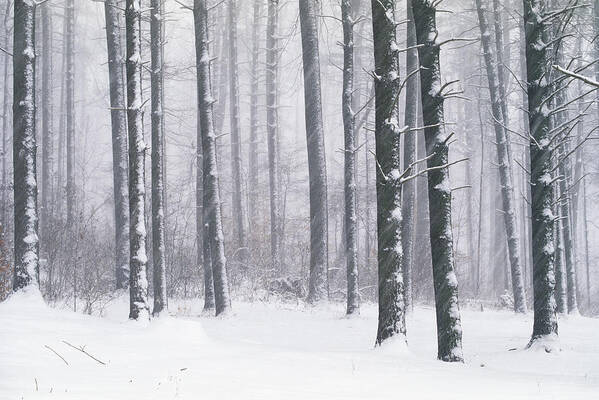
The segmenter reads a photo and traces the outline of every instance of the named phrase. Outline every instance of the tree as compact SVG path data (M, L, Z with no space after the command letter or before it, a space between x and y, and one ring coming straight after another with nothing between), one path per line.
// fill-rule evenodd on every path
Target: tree
M249 227L248 231L251 233L252 229L255 225L257 216L257 192L256 188L258 183L258 162L257 158L258 148L259 120L259 111L258 107L259 91L260 43L259 32L260 34L260 22L263 0L254 0L253 9L252 38L251 67L251 82L250 105L250 129L248 165L248 215Z
M486 0L476 0L476 5L487 76L496 141L502 199L504 222L508 243L508 251L511 269L512 285L515 312L526 313L526 301L520 260L518 227L515 210L513 188L513 176L510 166L510 160L505 118L507 112L503 104L505 100L502 94L503 90L497 77L491 44L490 28L487 17ZM498 63L497 69L502 69Z
M406 331L405 320L404 285L402 271L401 222L402 218L401 207L400 138L401 132L395 111L400 91L400 78L398 69L399 51L396 41L395 0L371 0L374 48L375 124L376 158L377 169L376 176L378 248L377 256L378 264L378 298L379 308L377 337L376 341L378 345L395 336L405 336Z
M46 243L49 238L48 233L49 226L50 208L52 196L52 185L51 176L53 149L53 115L52 84L53 80L52 43L52 12L50 3L42 4L41 10L42 24L42 58L43 62L42 79L42 171L41 179L42 183L41 191L42 195L40 219L41 223L40 235L42 239L42 244Z
M420 99L418 93L418 57L416 36L412 8L412 1L407 1L406 45L408 49L406 53L406 70L407 74L404 124L407 129L404 135L404 164L407 169L406 174L410 175L414 172L410 166L416 161L416 140L418 117L418 111ZM406 310L409 310L412 305L412 270L414 254L415 217L416 205L416 180L409 180L402 185L402 211L401 234L403 254L402 261L402 270L404 282L404 295Z
M127 107L129 147L129 180L130 242L130 310L129 319L149 319L149 311L147 303L147 284L146 267L147 263L146 246L145 201L145 159L146 145L144 138L142 118L141 57L141 0L127 0L125 13L126 29L126 64L127 86Z
M239 76L237 58L237 0L229 0L229 30L229 70L230 98L230 116L231 138L231 157L233 181L232 202L232 214L235 221L235 225L237 240L237 250L241 265L246 268L247 260L247 244L246 233L244 224L245 218L242 204L241 173L241 143L240 120L239 97Z
M65 11L65 30L66 75L65 80L66 85L65 89L66 93L66 143L67 174L66 191L67 217L67 226L72 227L75 216L75 151L75 87L75 58L74 54L75 32L75 11L74 0L66 0Z
M328 252L328 234L327 183L321 96L319 52L318 37L316 18L316 5L315 0L300 0L299 4L302 46L304 81L305 115L309 174L310 198L310 272L308 301L313 304L321 301L327 296Z
M270 204L270 226L271 256L271 268L275 270L279 269L281 261L280 256L280 248L281 244L280 231L281 227L280 214L279 173L279 166L278 131L279 127L278 114L278 66L279 54L277 30L278 30L278 12L279 0L268 0L268 15L266 37L266 98L267 120L267 134Z
M545 45L548 34L543 15L545 11L545 2L541 0L523 0L526 41L526 51L528 114L530 138L532 234L534 320L532 337L529 346L553 336L557 336L558 330L554 292L555 283L554 266L553 226L555 217L552 211L553 195L553 180L551 176L552 165L550 145L549 119L544 106L551 92L551 88L545 68L545 64L548 59L547 49ZM547 351L551 350L550 344L544 344Z
M165 190L164 183L164 126L163 121L164 117L163 104L163 25L164 16L163 7L163 0L152 0L151 5L150 31L151 37L151 92L152 114L151 124L152 134L152 154L151 158L152 182L152 250L154 306L152 311L154 315L158 315L167 307L166 282L165 242L164 199Z
M213 274L215 305L216 316L228 312L231 306L229 295L229 290L226 271L226 261L224 253L224 239L222 227L219 190L218 185L218 170L216 160L216 150L213 115L213 101L210 82L210 60L208 42L208 12L205 0L194 0L194 16L198 85L198 99L200 115L200 124L203 160L203 203L204 235L208 235L211 265Z
M13 287L14 291L25 289L29 286L37 287L39 280L39 253L36 164L35 106L35 6L33 2L25 0L15 0L14 5L13 80L13 142L14 200L14 253L15 261Z
M344 131L344 180L345 208L344 212L347 285L347 306L346 313L350 315L359 313L358 268L356 197L357 199L355 176L356 147L355 142L355 117L352 106L354 71L354 44L353 33L355 17L351 0L342 0L341 6L343 27L343 40L344 56L343 79L342 104Z
M454 268L453 238L451 222L451 190L449 176L448 143L450 136L445 132L443 103L446 95L442 91L448 86L441 83L440 57L440 45L437 41L438 33L436 26L436 4L427 0L413 0L412 4L416 31L420 64L420 82L422 101L424 130L427 153L428 185L430 222L430 237L432 254L433 282L435 298L438 346L438 359L455 363L463 361L462 346L462 333L458 300L458 283Z
M121 43L121 29L118 9L116 5L116 0L106 0L104 6L106 25L110 96L112 134L113 183L115 206L115 255L116 289L126 288L128 284L129 260L129 231L128 172L127 135L127 120L125 92Z

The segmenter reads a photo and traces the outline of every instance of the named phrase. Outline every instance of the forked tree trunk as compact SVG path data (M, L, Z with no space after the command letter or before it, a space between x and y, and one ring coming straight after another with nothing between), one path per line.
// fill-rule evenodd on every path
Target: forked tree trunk
M513 186L513 175L510 168L510 160L508 142L505 126L505 117L508 113L504 109L502 95L503 90L498 80L494 65L493 52L491 45L490 27L487 18L487 11L485 0L476 0L476 4L487 75L496 140L499 169L499 175L501 187L503 215L508 244L508 251L510 263L515 312L526 313L526 300L521 267L518 228L515 210L515 200Z
M327 198L327 182L321 94L318 34L316 18L317 13L316 0L300 0L299 4L302 46L304 81L305 115L308 159L310 196L310 272L308 301L314 304L326 299L327 295L328 276L328 221Z
M219 190L218 185L218 172L216 160L216 149L213 114L213 102L210 80L210 60L208 44L208 14L206 0L194 0L194 20L196 40L196 51L198 82L198 97L200 116L200 124L203 159L203 212L205 228L204 235L208 235L210 256L213 275L215 306L216 316L225 313L231 308L226 270L226 264L222 226Z
M354 80L354 14L351 0L342 0L341 6L344 38L343 43L344 55L342 106L344 130L344 185L345 207L344 213L345 221L345 239L347 287L347 303L346 314L359 314L358 266L356 200L355 163L356 159L355 150L355 117L352 108L352 103Z
M129 186L130 234L130 310L129 319L149 319L149 309L147 303L147 281L146 268L147 264L146 245L145 200L145 160L146 144L144 140L142 117L141 58L141 0L127 0L125 13L126 27L126 64L127 86L127 105L129 152Z
M164 17L163 6L163 0L152 0L151 5L150 31L151 39L151 102L152 116L151 120L152 140L151 174L152 178L152 214L153 288L154 300L153 315L158 315L167 307L166 282L165 239L164 204L165 189L164 184L164 134L163 85L164 81L163 72L164 63L163 56L163 23Z
M125 83L123 73L123 64L121 44L121 28L116 0L106 0L104 4L105 12L109 76L112 134L113 182L115 206L115 257L116 289L122 289L128 287L129 271L129 217L128 184L127 123Z
M453 236L451 222L451 190L449 178L448 136L444 128L443 99L440 65L440 46L437 40L438 34L436 26L436 6L428 0L412 0L421 69L420 75L424 130L427 153L428 182L430 224L430 236L432 255L433 278L435 297L438 345L438 359L455 363L463 361L462 346L462 333L458 300L458 283L454 268Z
M530 134L531 180L532 238L534 317L533 333L529 346L557 334L558 329L554 296L555 279L554 270L554 261L555 251L553 243L553 226L555 217L552 211L553 193L553 181L551 177L552 165L550 147L549 117L543 109L543 105L548 99L551 89L546 72L547 49L546 44L548 37L542 14L545 10L545 2L541 0L523 0L526 38L526 47L528 114ZM551 351L550 347L546 345L546 350Z
M376 343L380 344L393 337L398 337L405 341L406 326L405 319L404 288L402 271L401 224L402 217L401 208L400 138L400 127L395 112L400 89L400 80L398 68L399 49L396 42L395 15L395 0L372 0L372 15L375 69L375 130L377 171L376 176L378 246L377 254L378 266L378 326Z
M14 182L13 186L14 194L14 255L15 259L13 289L17 291L31 286L38 287L39 281L39 250L37 196L36 156L35 113L35 7L33 2L26 0L15 0L14 5L13 79L13 159Z

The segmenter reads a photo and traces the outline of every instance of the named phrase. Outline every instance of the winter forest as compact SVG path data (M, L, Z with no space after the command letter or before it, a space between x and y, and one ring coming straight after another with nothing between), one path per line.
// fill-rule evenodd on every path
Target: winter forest
M599 148L599 0L0 0L0 157L0 399L147 399L379 399L406 396L419 399L590 399L599 397L599 208L599 164L593 155Z

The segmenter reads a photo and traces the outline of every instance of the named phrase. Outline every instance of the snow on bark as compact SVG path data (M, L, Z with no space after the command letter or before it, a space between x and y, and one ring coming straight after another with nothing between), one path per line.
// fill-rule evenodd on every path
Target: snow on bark
M502 90L497 77L497 72L494 67L495 61L492 57L491 38L485 34L489 29L489 24L487 18L487 10L485 0L476 0L476 4L486 69L491 102L491 107L496 137L496 141L502 197L503 214L508 243L508 252L511 270L512 286L514 301L514 312L526 313L526 300L520 258L520 250L518 228L515 209L515 201L513 185L513 175L510 168L510 160L508 142L505 126L505 118L507 111L503 110Z
M378 268L378 326L376 343L380 344L395 337L405 343L406 326L405 321L404 284L402 273L401 213L400 134L399 125L395 115L396 105L400 89L400 84L398 68L399 54L398 50L394 45L396 39L395 18L395 2L391 0L371 0L375 70L375 131L377 172L376 177L378 248L377 252Z
M547 145L549 141L549 119L542 109L550 93L550 88L545 71L545 63L547 59L547 52L544 42L547 36L547 30L542 14L545 2L539 0L524 0L524 17L526 40L526 57L528 84L527 90L529 126L531 139L530 144L531 172L532 243L533 277L534 318L533 331L529 347L538 341L543 345L547 343L545 339L557 335L558 329L554 291L555 283L554 264L553 231L554 217L552 211L553 191L550 173L552 169L551 152ZM545 348L550 351L551 347Z
M213 277L215 306L216 316L230 311L231 306L226 269L226 261L224 249L224 238L222 227L220 200L218 181L218 171L216 159L216 149L213 114L213 100L210 81L210 65L208 31L208 14L206 0L194 0L194 20L196 40L196 51L198 86L198 98L200 117L200 125L203 160L203 198L204 234L209 238L209 248L204 247L204 252L209 251Z
M279 172L278 160L279 162L278 145L279 126L278 113L278 63L280 51L278 46L278 14L279 0L268 0L268 9L266 41L266 88L267 132L270 200L270 219L271 261L271 269L275 271L279 270L281 261L280 256L280 233L281 223L280 219Z
M123 73L123 59L121 44L121 25L119 19L119 13L116 7L116 0L106 0L104 4L105 13L109 77L112 136L113 180L115 205L115 257L116 289L122 289L128 287L129 271L129 215L128 182L127 123L125 84Z
M319 50L316 14L317 14L316 0L299 0L299 6L302 46L304 85L305 113L309 175L310 209L310 272L308 301L314 304L326 299L328 286L328 231L327 188L326 166L321 97Z
M142 117L141 58L141 5L140 0L127 0L125 13L126 21L126 64L127 86L127 105L129 148L129 184L130 240L130 310L129 319L149 319L149 309L147 303L147 290L148 286L146 272L147 259L146 250L145 201L145 161L146 145L144 138Z
M165 240L164 199L165 194L164 179L164 137L163 82L163 70L164 66L163 55L163 0L151 0L150 34L151 38L151 107L152 153L151 158L152 192L152 247L153 255L152 259L153 271L153 292L154 296L153 315L158 315L167 307L166 280Z
M15 259L13 289L17 291L31 287L37 289L39 282L39 251L36 162L35 79L35 13L34 4L24 0L15 0L14 5L13 80L13 164L14 182L13 186L14 194L14 255Z
M454 268L453 236L451 222L451 193L449 189L449 167L442 167L448 163L448 136L443 125L444 120L443 105L444 98L441 92L440 47L436 40L438 35L436 24L436 7L433 2L426 0L413 0L412 4L418 45L418 51L421 69L420 76L423 116L424 132L427 151L428 183L430 223L430 237L432 254L433 280L437 321L438 351L438 359L455 363L463 361L462 346L462 333L458 299L458 284Z
M346 314L359 314L358 266L356 199L355 163L356 159L355 150L355 118L352 108L352 101L354 74L354 48L353 31L354 27L353 20L354 13L351 0L342 0L341 6L344 38L343 42L344 54L342 105L344 132L344 162L345 226L346 269L347 283L347 303Z
M231 147L231 167L233 178L232 203L232 214L235 221L236 245L236 249L233 253L238 255L238 261L242 270L247 269L248 257L246 232L244 223L245 219L244 210L242 203L241 150L241 129L240 122L239 91L239 82L237 48L237 19L238 9L237 0L229 0L228 30L229 34L229 61L230 109Z

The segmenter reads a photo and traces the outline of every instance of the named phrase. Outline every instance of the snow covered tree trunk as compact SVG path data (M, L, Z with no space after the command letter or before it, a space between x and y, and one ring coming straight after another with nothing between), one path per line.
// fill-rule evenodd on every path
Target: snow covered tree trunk
M129 139L129 200L130 222L130 288L130 319L149 319L149 311L147 303L147 284L146 267L147 263L146 246L145 201L145 161L146 145L144 138L142 118L141 57L141 0L127 0L125 13L126 29L126 58L128 135Z
M35 100L35 10L34 3L28 0L15 0L14 5L13 79L13 159L14 182L13 186L14 194L14 255L15 259L13 289L17 291L25 288L30 285L37 287L39 282L39 252L36 163Z
M463 361L462 346L462 333L458 300L458 283L454 269L453 236L451 222L451 189L449 179L448 136L444 129L443 98L439 55L441 46L437 43L436 12L435 3L429 0L413 0L413 10L421 69L420 74L424 129L427 152L428 181L430 224L430 232L437 325L438 347L438 359L455 363Z
M248 164L248 219L249 223L248 232L251 235L258 218L257 212L258 202L257 193L258 195L258 161L259 109L258 105L259 99L260 67L261 63L260 56L260 28L262 12L263 0L254 0L253 7L252 39L250 100L250 130ZM253 241L249 240L248 246Z
M395 0L371 0L372 14L375 71L375 131L377 172L376 178L378 250L378 326L376 343L380 345L386 340L399 335L405 341L405 317L404 288L402 272L401 213L400 135L400 128L395 112L400 89L400 80L398 68L399 49L396 42L395 15Z
M279 0L268 0L268 15L266 41L266 97L267 119L267 136L269 175L270 203L270 224L271 256L271 269L275 271L279 270L281 261L280 256L280 230L281 226L280 219L279 169L278 142L278 132L279 128L278 113L278 62L279 58L278 37L278 14Z
M555 220L554 229L554 247L556 252L555 259L555 276L556 280L555 291L555 296L557 312L565 315L567 307L566 288L564 276L564 266L563 264L564 260L563 256L564 252L562 238L562 226L561 217ZM560 209L559 202L556 200L555 211L554 209L555 215L560 215ZM554 195L555 201L560 195ZM555 191L559 193L559 190Z
M66 98L66 167L67 172L66 193L67 217L67 226L71 227L73 225L75 216L75 153L75 146L74 142L75 130L75 92L74 88L75 82L75 57L74 52L75 34L74 30L75 26L75 11L74 0L66 0L65 9L65 24L66 30L65 34L66 72L65 82Z
M48 239L49 219L51 213L52 185L51 177L54 133L53 128L53 79L52 46L52 12L50 3L46 3L41 6L42 28L42 58L43 62L42 79L42 190L42 194L40 222L41 223L40 234L45 250Z
M241 138L239 96L239 76L237 58L237 19L238 9L237 0L229 0L229 19L228 23L229 41L229 64L230 108L231 148L231 157L233 181L232 200L232 214L235 222L235 226L237 245L237 249L235 252L238 256L242 268L247 268L248 257L244 210L242 205L241 148Z
M324 137L322 113L320 75L319 50L316 16L316 0L299 0L299 10L301 31L304 81L305 114L309 175L310 197L310 272L308 301L313 304L324 300L327 295L328 255L328 235L327 182Z
M409 311L412 305L412 270L414 258L414 246L416 199L416 180L409 180L402 185L402 211L401 234L403 252L402 265L402 270L404 282L404 290L405 308ZM406 70L407 76L404 124L407 129L413 129L417 127L419 102L418 87L418 76L416 72L418 68L418 57L416 35L412 9L412 0L407 0L406 47L410 50L406 51ZM412 175L414 171L410 166L416 159L416 130L409 130L404 133L404 166L408 170L407 175Z
M9 70L12 57L8 54L4 54L4 75L3 97L2 120L2 148L1 159L2 169L1 186L2 192L1 196L2 208L0 217L2 226L2 232L5 236L9 231L8 227L10 216L8 201L8 192L7 177L8 173L7 166L9 126L9 104L11 103L9 87ZM9 39L11 28L9 25L9 20L11 16L10 10L12 6L11 2L6 2L4 21L4 36L5 34L4 46L7 50L9 47Z
M163 69L164 65L163 54L163 0L151 0L150 32L151 38L151 102L152 116L151 120L152 142L151 168L152 172L152 217L153 287L154 300L153 315L158 315L167 307L166 282L165 238L164 203L164 190L164 140L163 81Z
M487 18L487 12L485 0L476 0L476 4L487 75L496 140L501 188L504 222L508 243L508 251L510 263L515 312L526 313L526 302L520 258L518 227L515 210L515 201L513 185L513 175L510 169L510 161L504 118L507 112L503 110L502 90L497 79L491 44L491 35Z
M127 122L125 85L123 71L121 41L121 28L116 0L106 0L104 4L105 11L110 91L110 96L112 136L113 181L115 205L115 257L116 289L122 289L128 287L129 261L129 218L128 185Z
M359 313L358 268L356 198L357 198L355 176L356 149L355 142L355 118L352 106L354 79L354 14L351 0L342 0L341 6L343 27L344 68L343 73L342 107L344 130L344 162L345 232L346 265L347 279L347 304L346 313L350 315Z
M548 107L544 106L551 90L546 72L547 48L546 43L547 37L546 26L542 14L545 10L545 2L540 0L523 0L526 41L526 48L528 113L530 134L531 180L532 236L534 318L533 332L529 346L538 341L557 334L558 330L554 294L555 281L554 266L555 251L553 241L553 233L554 215L552 211L553 193L551 173L552 167L550 146L549 118Z
M203 233L208 235L211 265L213 274L215 307L216 315L225 313L231 308L226 270L226 262L224 250L224 238L222 227L220 200L218 184L218 172L216 160L216 149L213 114L213 106L214 102L211 91L210 76L210 60L208 44L208 12L205 0L194 0L194 17L196 40L196 51L198 82L198 97L200 116L200 124L203 159L203 195L204 223L207 228Z

